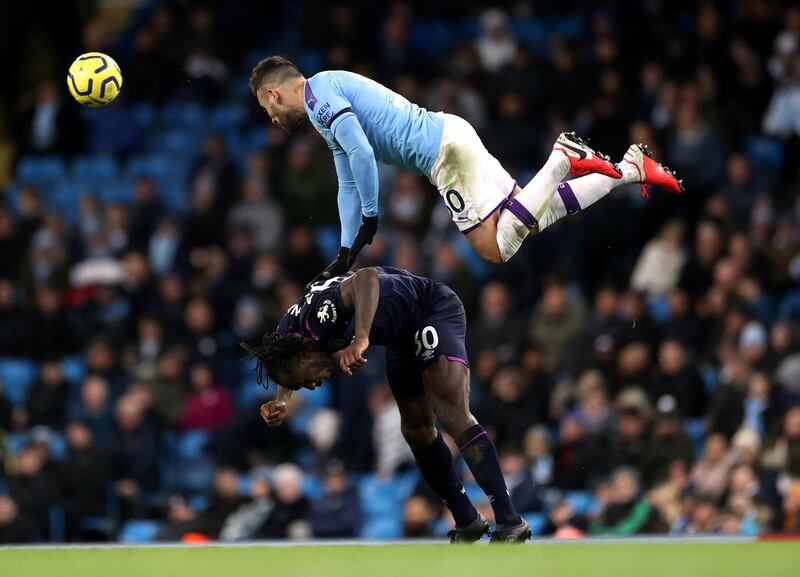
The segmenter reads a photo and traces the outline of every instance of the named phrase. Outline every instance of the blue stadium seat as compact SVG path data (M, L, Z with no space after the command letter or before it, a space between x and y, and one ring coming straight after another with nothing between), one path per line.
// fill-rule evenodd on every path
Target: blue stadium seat
M16 454L28 443L29 437L29 433L25 431L21 432L10 433L6 438L7 445L8 449L12 454Z
M315 239L323 256L326 261L335 259L340 245L340 234L337 227L329 226L322 226L315 231Z
M69 448L65 436L58 432L53 431L50 436L49 447L51 458L55 461L63 461L67 456Z
M170 160L163 155L155 154L150 155L139 155L131 156L125 168L125 173L128 178L136 178L144 176L148 176L158 180L168 178L172 171Z
M251 493L252 489L253 480L251 476L247 474L239 475L238 484L238 492L241 496L245 497L249 497Z
M784 155L784 147L782 141L778 139L765 137L759 138L752 137L747 139L746 146L747 155L754 165L762 166L777 169L783 165Z
M225 131L237 128L243 124L247 118L247 108L240 103L236 102L217 105L210 113L210 124L213 129L217 131Z
M648 300L648 305L650 313L656 323L661 323L666 322L669 318L670 311L669 310L669 304L665 296L653 297Z
M428 59L438 61L442 55L452 48L454 40L455 33L451 25L445 20L436 19L434 20L416 20L412 25L409 31L409 41L416 49Z
M17 208L19 194L21 190L21 186L14 183L12 183L5 188L0 198L4 198L5 201L12 210Z
M548 31L544 23L538 18L533 20L518 20L513 22L511 26L514 36L527 44L538 47L546 45L547 39Z
M463 40L476 40L480 34L480 25L476 19L463 19L458 26L458 36Z
M89 185L84 183L72 182L64 182L53 187L43 199L46 205L49 205L57 209L61 217L69 223L77 222L79 203L80 198L90 190Z
M21 183L28 184L48 184L59 181L64 178L66 172L64 160L59 156L26 156L19 161L16 172L16 177Z
M56 506L50 508L49 523L50 535L51 541L58 542L64 540L65 532L65 516L63 508Z
M194 459L202 457L204 449L210 438L210 434L205 431L187 431L178 438L177 450L179 458L188 459Z
M246 155L247 149L245 145L245 141L242 133L235 129L222 130L221 132L228 155L232 158L236 160L241 170L246 169Z
M55 461L62 461L66 458L68 451L68 446L65 436L59 432L48 429L48 446L51 458ZM30 429L26 431L9 434L7 440L9 450L14 454L18 453L22 448L32 440L32 433Z
M120 543L146 543L153 542L158 532L160 531L164 524L158 521L133 519L126 522L121 528L117 538Z
M547 525L548 519L547 515L543 513L532 513L523 515L523 517L528 523L534 536L542 535L541 534L544 528Z
M316 50L307 50L300 54L297 60L297 64L302 71L309 77L321 71L324 65L325 60L322 54Z
M133 192L133 183L130 181L120 180L105 183L97 188L97 194L99 199L106 203L112 202L127 203L131 203L134 197Z
M139 103L132 106L131 110L134 118L140 129L148 129L153 126L156 120L156 112L154 107L148 103Z
M20 406L24 404L26 400L29 388L37 377L37 367L33 361L26 359L15 359L8 358L0 360L0 380L3 384L2 389L3 393L10 403L16 406Z
M267 128L262 126L254 128L248 131L244 139L245 141L245 145L248 151L265 149L268 143L267 132Z
M159 181L159 191L160 197L170 212L179 212L186 208L185 187L181 184L177 183L171 180Z
M312 475L305 475L303 478L303 493L308 499L312 501L321 497L324 491L324 484L320 479Z
M359 492L364 518L360 537L370 539L391 539L400 537L402 533L402 502L398 497L398 484L395 478L385 479L380 479L375 475L370 474L364 477L359 483Z
M701 368L701 376L703 380L706 393L711 397L716 389L718 380L718 370L714 366L709 364Z
M80 385L87 372L87 367L85 362L81 356L73 356L71 357L65 357L61 359L61 368L65 378L71 386L76 387Z
M565 16L561 17L548 19L546 24L548 32L550 38L554 37L565 38L577 38L585 33L585 20L580 16Z
M706 429L704 419L686 419L684 422L684 429L693 442L696 454L698 457L704 452L704 440Z
M193 157L200 152L204 140L203 134L193 129L174 129L155 135L148 139L147 148L152 151L165 154L187 158Z
M594 505L595 498L591 492L583 491L568 491L564 496L564 498L572 507L576 514L584 515L590 512Z
M234 76L229 84L230 95L237 100L241 101L252 98L249 86L249 74L239 74Z
M207 496L203 495L193 495L188 500L188 505L196 511L200 512L205 510L209 504L209 500Z
M72 164L72 175L74 179L84 181L90 184L110 180L116 178L119 171L119 167L115 158L110 156L82 156L75 159Z
M167 126L180 126L195 127L202 126L205 121L203 108L199 104L193 103L174 103L165 105L162 109L160 118L162 123Z
M178 489L188 494L203 494L211 486L214 470L214 462L204 454L205 447L210 437L209 433L205 431L188 431L178 437L176 447L176 458L175 463Z

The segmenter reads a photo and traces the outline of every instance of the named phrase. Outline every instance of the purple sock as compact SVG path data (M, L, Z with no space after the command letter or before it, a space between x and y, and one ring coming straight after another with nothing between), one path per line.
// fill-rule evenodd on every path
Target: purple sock
M476 424L465 431L457 440L458 445L476 481L489 499L495 514L495 518L497 526L510 526L518 524L521 518L512 503L502 474L496 449L485 430L480 424Z
M477 512L467 496L462 484L453 466L452 454L439 432L435 441L426 448L419 450L412 450L419 468L424 479L443 501L452 514L457 527L463 527L473 522L477 517Z

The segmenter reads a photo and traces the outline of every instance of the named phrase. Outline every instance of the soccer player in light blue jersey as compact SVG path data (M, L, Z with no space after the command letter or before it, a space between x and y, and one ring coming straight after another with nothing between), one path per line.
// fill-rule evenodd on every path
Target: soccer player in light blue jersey
M377 230L378 206L378 174L376 161L397 166L417 175L424 175L437 187L456 225L482 257L491 262L505 262L516 253L527 236L541 231L564 216L583 210L622 184L637 183L660 186L678 194L683 187L671 172L651 159L645 145L631 145L618 166L590 148L572 133L560 134L546 163L527 185L521 188L484 146L471 124L456 115L428 111L378 83L360 75L345 71L323 71L307 79L291 61L279 56L269 56L257 64L252 72L249 86L273 123L293 133L310 120L332 150L339 183L338 202L341 226L341 247L337 257L314 281L330 278L348 270L363 246L371 242ZM570 174L581 177L562 182Z

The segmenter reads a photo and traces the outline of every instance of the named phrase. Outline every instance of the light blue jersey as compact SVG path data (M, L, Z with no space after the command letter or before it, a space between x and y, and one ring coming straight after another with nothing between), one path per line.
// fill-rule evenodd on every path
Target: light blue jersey
M400 167L414 174L429 176L440 149L444 124L444 114L427 111L380 84L363 76L348 71L325 71L307 79L304 89L305 110L314 126L322 135L333 152L339 183L339 208L342 227L342 246L350 247L361 221L361 215L376 216L378 208L378 180L376 159L384 163Z

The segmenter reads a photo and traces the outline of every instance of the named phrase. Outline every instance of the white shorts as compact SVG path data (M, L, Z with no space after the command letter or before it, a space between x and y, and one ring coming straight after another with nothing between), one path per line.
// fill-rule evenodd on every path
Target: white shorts
M516 182L494 157L487 151L475 130L467 121L455 115L445 113L443 134L439 153L431 170L430 180L437 188L460 231L466 233L480 225L504 205L515 189Z

